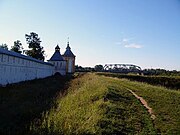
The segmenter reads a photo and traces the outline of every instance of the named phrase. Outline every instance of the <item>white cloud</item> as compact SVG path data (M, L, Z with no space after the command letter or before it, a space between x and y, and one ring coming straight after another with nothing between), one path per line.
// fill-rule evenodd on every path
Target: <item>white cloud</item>
M114 43L116 44L124 46L126 48L132 48L139 49L143 47L142 45L135 43L134 43L130 41L134 38L123 38L122 41Z
M124 45L124 47L129 48L134 48L138 49L142 48L142 45L137 44L133 43L129 44Z
M122 41L117 42L114 44L123 45L129 42L129 40L132 40L128 38L123 38Z
M128 42L130 40L126 38L125 38L121 41L124 42Z

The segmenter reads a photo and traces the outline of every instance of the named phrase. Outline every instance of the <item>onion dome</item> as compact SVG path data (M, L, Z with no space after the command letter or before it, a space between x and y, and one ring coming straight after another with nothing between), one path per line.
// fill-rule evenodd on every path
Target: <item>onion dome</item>
M66 50L63 56L66 57L75 57L75 55L73 54L69 45L69 41L67 44Z
M60 53L60 47L57 45L55 48L55 52L52 56L49 61L64 61L64 60L61 54Z

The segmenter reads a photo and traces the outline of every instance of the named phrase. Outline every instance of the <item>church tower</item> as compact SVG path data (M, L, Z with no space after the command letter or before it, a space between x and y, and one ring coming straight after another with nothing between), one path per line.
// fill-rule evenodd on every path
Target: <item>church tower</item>
M69 73L74 73L75 71L75 57L77 57L73 54L69 45L69 41L68 40L66 50L63 56L64 60L66 60L66 72Z
M66 62L60 53L60 49L58 45L55 47L55 52L54 53L50 59L50 60L47 61L52 64L53 64L55 68L54 73L55 74L56 73L60 73L62 75L66 75Z

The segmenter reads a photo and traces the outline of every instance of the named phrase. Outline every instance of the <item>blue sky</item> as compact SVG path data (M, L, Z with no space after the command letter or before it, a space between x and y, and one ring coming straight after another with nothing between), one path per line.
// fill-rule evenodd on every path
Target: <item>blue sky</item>
M27 45L25 41L25 34L29 34L31 32L36 32L42 40L42 45L44 48L47 56L45 60L49 59L54 52L54 48L58 43L61 48L61 53L64 53L68 36L70 39L70 43L72 50L76 56L76 64L83 66L95 66L96 64L117 63L122 63L135 64L140 66L143 68L163 68L171 70L175 69L180 70L180 0L53 0L49 1L41 0L0 0L0 44L4 43L8 44L9 48L12 46L15 40L20 40L23 44L24 48L27 49Z

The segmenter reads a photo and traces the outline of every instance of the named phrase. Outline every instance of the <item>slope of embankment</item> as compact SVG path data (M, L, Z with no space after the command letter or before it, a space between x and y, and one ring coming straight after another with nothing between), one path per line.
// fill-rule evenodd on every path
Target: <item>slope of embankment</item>
M78 76L71 80L68 78L63 78L59 76L50 77L45 79L36 80L15 85L11 85L5 88L0 88L0 109L1 113L0 118L0 134L13 134L48 135L71 134L180 134L180 91L168 89L160 86L154 86L147 84L138 82L130 81L126 79L101 76L93 73L88 73L83 75Z
M0 135L21 135L26 134L29 132L29 128L32 120L35 119L40 118L43 112L45 112L55 105L54 102L57 96L57 94L61 94L63 93L67 83L70 79L70 77L62 77L58 75L53 76L45 78L46 79L39 79L31 81L23 82L16 84L9 85L6 87L0 87Z
M153 122L143 105L140 104L139 100L136 99L133 94L119 84L119 80L96 75L94 74L87 74L83 76L72 81L68 90L68 94L64 97L56 100L57 104L57 107L53 108L44 115L41 119L42 123L37 125L35 121L32 127L32 134L155 134L156 130L154 129Z

